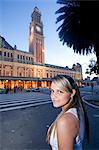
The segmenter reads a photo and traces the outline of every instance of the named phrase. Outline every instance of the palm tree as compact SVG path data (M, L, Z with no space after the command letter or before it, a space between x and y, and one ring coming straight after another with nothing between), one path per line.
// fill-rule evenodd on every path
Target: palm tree
M59 37L61 42L62 40L64 46L64 44L65 44L70 47L72 47L75 53L83 54L95 53L97 58L98 73L99 75L99 24L98 20L99 8L99 1L80 1L76 0L76 1L59 0L56 2L62 5L59 10L56 11L56 14L60 14L57 18L55 23L62 22L60 26L59 26L57 30L59 33Z

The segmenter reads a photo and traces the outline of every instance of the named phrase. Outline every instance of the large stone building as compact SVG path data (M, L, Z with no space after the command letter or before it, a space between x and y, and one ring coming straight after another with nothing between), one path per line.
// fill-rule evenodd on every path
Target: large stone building
M45 64L44 51L44 40L43 29L43 25L41 21L41 14L38 8L36 6L31 16L31 20L29 28L29 52L26 52L19 50L18 51L16 46L14 46L14 49L1 35L0 38L0 88L6 88L8 87L13 90L14 86L20 87L21 85L24 89L32 87L50 87L51 79L51 77L53 77L58 74L66 74L72 76L76 81L79 86L81 84L82 76L82 69L80 64L73 65L73 68L71 69L67 67L63 67L49 64Z

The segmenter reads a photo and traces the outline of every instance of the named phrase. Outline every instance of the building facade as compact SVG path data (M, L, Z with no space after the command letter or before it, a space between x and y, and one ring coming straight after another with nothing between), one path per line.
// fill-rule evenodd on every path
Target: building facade
M31 16L31 20L29 28L29 52L25 52L21 50L17 50L16 46L13 48L1 35L0 38L0 88L6 88L13 89L15 86L20 87L20 86L24 89L32 87L50 87L51 82L51 78L58 74L64 74L69 75L74 78L79 86L81 85L82 76L82 72L81 65L79 64L73 65L73 68L63 67L50 64L45 64L44 51L44 40L43 29L43 25L41 21L41 14L38 8L36 6Z

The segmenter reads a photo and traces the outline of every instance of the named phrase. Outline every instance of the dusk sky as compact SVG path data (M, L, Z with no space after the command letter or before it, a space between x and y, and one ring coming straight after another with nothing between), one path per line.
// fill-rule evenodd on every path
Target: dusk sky
M44 38L45 58L45 63L61 66L67 66L71 68L74 63L76 64L77 62L81 64L83 68L83 73L84 73L86 69L90 59L95 58L95 56L96 55L92 54L85 56L74 53L72 49L69 48L65 45L63 46L59 39L58 34L58 32L56 32L57 27L59 27L59 24L55 24L57 16L56 14L55 16L55 11L62 5L57 4L56 1L57 0L0 0L0 21L1 19L0 26L0 35L4 37L7 42L12 46L17 45L17 49L20 50L29 52L28 36L29 38L29 26L31 19L31 15L35 6L37 6L41 12L42 16L41 20L42 20L44 27ZM84 75L85 78L88 75Z

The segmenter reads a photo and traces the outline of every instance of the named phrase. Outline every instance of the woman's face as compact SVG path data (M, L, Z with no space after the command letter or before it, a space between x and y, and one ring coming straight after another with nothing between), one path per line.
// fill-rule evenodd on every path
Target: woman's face
M71 96L71 93L69 93L65 91L60 90L56 84L52 82L51 87L51 99L54 107L61 107L63 109L66 104L68 104L69 101Z

